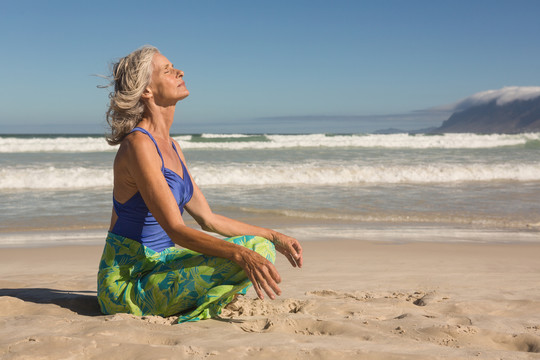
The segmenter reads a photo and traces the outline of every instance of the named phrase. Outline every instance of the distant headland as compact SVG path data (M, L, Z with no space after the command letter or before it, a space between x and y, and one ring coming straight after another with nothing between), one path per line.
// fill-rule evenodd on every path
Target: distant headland
M431 130L432 133L479 133L483 134L502 133L540 132L540 87L507 87L497 90L490 90L475 94L454 104L447 106L455 111L440 127Z
M497 105L496 99L486 104L474 106L466 110L453 113L448 120L444 121L441 126L431 131L437 133L480 133L484 134L499 133L511 133L540 132L540 97L530 100L516 100L503 105Z
M374 132L380 134L388 134L401 132L418 133L468 133L487 134L502 133L511 134L531 132L540 132L540 87L521 87L513 86L495 90L490 90L477 93L452 104L428 109L428 111L439 111L451 113L451 116L438 127L409 131L402 131L392 128Z

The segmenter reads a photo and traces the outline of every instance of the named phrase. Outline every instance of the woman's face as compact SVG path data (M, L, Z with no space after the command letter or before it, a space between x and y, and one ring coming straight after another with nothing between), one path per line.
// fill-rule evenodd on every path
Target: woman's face
M175 105L178 101L187 97L189 93L183 80L183 72L175 68L165 56L159 53L155 53L153 59L153 70L150 83L148 87L151 91L156 104L162 106L168 106Z

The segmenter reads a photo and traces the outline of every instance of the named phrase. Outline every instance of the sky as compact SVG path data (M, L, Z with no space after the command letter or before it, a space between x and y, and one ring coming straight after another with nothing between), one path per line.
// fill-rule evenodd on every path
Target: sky
M452 104L465 104L464 100L476 94L505 88L540 86L540 49L538 45L540 0L479 0L425 1L421 0L333 1L304 0L242 1L135 1L51 1L1 0L0 5L0 37L3 49L0 59L0 133L102 133L106 131L105 114L110 89L97 88L108 81L94 75L109 75L111 62L146 44L154 45L178 68L183 70L190 96L177 105L172 133L308 133L321 132L358 133L390 128L410 130L438 126L451 115Z

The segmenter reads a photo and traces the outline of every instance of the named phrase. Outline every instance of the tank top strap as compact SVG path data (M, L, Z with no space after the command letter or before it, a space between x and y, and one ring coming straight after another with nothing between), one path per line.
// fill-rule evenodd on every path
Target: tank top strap
M171 141L172 146L175 151L176 152L180 162L182 166L183 171L182 178L184 181L186 178L187 170L184 163L181 158L176 147L174 143L174 141ZM188 175L187 175L188 177L190 176Z
M182 160L174 143L174 141L171 141L172 146L176 153L181 163L183 164Z
M133 132L138 131L143 133L147 135L153 142L154 143L157 150L159 156L160 156L162 163L161 171L163 172L165 167L164 166L164 160L158 145L156 141L151 134L146 129L138 127L136 127L129 133Z

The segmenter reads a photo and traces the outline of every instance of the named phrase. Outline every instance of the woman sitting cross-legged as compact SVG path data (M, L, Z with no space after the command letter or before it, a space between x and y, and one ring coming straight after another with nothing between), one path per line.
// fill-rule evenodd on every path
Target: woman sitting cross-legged
M110 226L98 272L98 301L104 314L127 313L138 315L180 315L179 322L210 318L217 315L238 294L244 294L252 284L260 300L265 292L272 300L281 293L278 285L281 279L273 264L277 250L287 258L293 266L302 267L302 248L296 239L272 230L247 224L213 213L201 191L190 176L180 145L169 136L177 102L190 95L183 80L183 72L177 69L154 47L146 46L131 53L114 64L113 73L114 90L110 93L110 106L106 116L111 129L107 139L110 145L120 144L114 163L113 211ZM181 218L184 208L207 231L217 233L229 238L223 240L186 226Z

